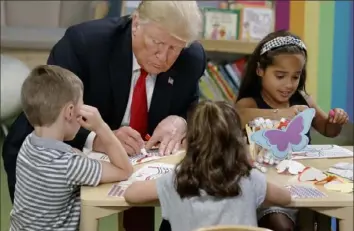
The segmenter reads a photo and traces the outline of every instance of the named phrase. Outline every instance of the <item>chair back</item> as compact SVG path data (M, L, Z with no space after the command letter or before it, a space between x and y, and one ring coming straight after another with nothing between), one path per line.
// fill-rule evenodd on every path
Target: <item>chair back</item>
M247 226L213 226L211 227L201 228L194 231L271 231L273 230L263 228Z

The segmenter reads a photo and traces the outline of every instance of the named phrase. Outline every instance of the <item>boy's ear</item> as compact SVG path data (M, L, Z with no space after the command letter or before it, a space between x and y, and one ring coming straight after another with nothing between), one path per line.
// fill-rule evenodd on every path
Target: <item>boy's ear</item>
M66 120L70 121L75 117L74 106L72 103L68 103L70 104L67 104L64 110L65 110L64 113L65 118Z

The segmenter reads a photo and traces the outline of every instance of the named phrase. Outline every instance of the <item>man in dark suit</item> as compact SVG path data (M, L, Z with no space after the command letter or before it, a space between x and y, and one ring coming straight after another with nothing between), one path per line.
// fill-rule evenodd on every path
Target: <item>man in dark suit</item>
M178 148L184 136L186 129L185 117L190 106L198 101L198 82L204 71L206 63L205 53L201 45L195 41L198 35L201 18L195 1L143 1L131 17L109 18L87 22L68 28L65 34L51 50L47 63L63 67L75 73L82 81L84 85L84 102L97 108L105 122L109 125L130 155L136 155L144 146L144 137L148 134L153 135L145 147L150 148L159 142L161 154L170 154ZM15 176L16 160L20 146L25 138L33 129L22 112L12 126L3 146L3 156L5 168L8 176L8 183L12 202L15 188ZM125 212L124 225L127 231L154 231L154 208L133 208ZM98 137L93 133L81 128L74 140L67 143L80 150L84 148L102 151L102 145ZM139 222L134 220L138 216Z

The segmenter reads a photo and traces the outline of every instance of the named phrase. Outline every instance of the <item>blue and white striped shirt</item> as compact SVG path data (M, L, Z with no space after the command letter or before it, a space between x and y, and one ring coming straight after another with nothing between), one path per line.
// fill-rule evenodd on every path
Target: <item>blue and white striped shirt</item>
M48 230L65 231L78 230L80 217L80 186L84 185L97 186L100 182L102 171L102 166L100 162L86 157L76 153L70 146L60 141L38 137L32 132L24 141L19 152L16 168L16 175L15 198L10 220L11 226L9 231L41 231Z

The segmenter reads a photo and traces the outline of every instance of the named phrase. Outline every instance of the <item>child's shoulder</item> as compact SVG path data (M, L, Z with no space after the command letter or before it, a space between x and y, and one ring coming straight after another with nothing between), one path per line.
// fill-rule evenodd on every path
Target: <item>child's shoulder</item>
M32 131L25 139L21 146L20 151L26 152L27 153L31 153L34 155L40 155L48 154L54 158L57 159L60 157L64 157L68 155L72 155L76 153L72 147L62 141L40 137L33 133Z
M257 100L257 98L255 97L246 97L241 99L236 102L236 106L240 108L241 108L258 107Z
M264 173L263 173L257 169L253 168L250 172L248 179L248 180L253 183L251 184L256 184L260 182L266 181L266 177Z

